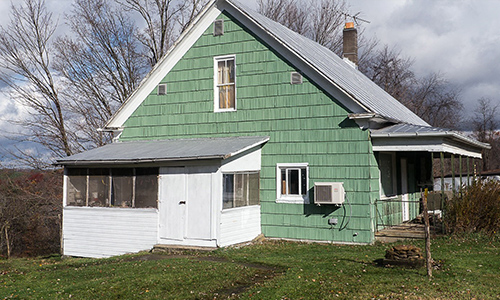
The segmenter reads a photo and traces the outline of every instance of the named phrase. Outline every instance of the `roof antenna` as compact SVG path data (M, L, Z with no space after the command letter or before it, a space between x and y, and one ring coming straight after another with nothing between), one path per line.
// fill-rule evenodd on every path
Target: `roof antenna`
M353 15L343 12L338 12L343 15L344 15L345 19L350 18L352 18L356 25L357 27L359 24L358 20L359 21L367 23L370 23L370 21L363 19L359 17L358 16L362 13L360 12L359 12Z

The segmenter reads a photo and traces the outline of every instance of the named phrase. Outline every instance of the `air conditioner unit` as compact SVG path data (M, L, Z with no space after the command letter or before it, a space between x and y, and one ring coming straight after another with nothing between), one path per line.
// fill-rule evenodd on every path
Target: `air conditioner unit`
M345 197L345 193L344 188L342 182L319 182L321 183L316 182L314 186L314 203L318 205L329 204L340 205L344 203Z

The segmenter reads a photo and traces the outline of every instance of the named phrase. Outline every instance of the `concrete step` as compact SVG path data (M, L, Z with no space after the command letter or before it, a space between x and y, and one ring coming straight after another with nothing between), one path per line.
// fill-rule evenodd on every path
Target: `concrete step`
M206 252L213 251L219 248L215 247L206 247L190 246L174 245L156 244L151 251L151 252L156 253L160 253L177 254L182 253L188 251L202 251Z

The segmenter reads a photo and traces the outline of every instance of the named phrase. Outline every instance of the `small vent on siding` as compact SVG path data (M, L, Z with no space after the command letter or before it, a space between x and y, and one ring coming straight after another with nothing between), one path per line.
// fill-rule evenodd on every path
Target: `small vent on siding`
M224 20L215 20L214 23L214 30L213 35L215 36L219 36L224 34Z
M166 95L167 91L167 84L159 84L158 87L157 94L160 95Z
M291 72L291 84L302 84L303 80L302 82L302 75L300 73L296 72Z

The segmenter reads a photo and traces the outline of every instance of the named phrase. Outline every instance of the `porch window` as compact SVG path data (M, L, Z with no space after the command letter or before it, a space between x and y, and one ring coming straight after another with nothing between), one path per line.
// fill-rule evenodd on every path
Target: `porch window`
M89 198L87 202L89 206L95 206L100 207L109 206L110 179L109 174L109 169L89 169L88 184L88 196Z
M133 183L134 179L133 174L134 169L126 168L128 169L111 169L112 175L112 198L111 205L121 207L132 207L133 203L134 184Z
M66 205L70 206L117 207L152 208L157 208L158 182L158 168L68 168L66 171L67 178Z
M260 185L259 187L260 176L259 172L247 172L245 173L235 173L223 174L223 209L233 208L238 207L256 205L260 205L259 196Z
M136 168L135 183L135 198L134 207L139 208L157 208L158 186L158 168Z
M308 193L308 163L302 163L298 164L277 164L277 201L303 203L308 201L307 193Z
M387 197L396 195L397 191L396 166L396 159L394 153L384 153L380 152L378 158L379 168L380 172L380 176L381 196Z
M215 107L215 111L232 111L236 110L236 101L235 68L235 56L227 56L225 57L218 57L214 58L215 78L215 101L214 105Z
M74 206L87 206L87 183L88 169L67 169L67 198L66 196L67 205Z

